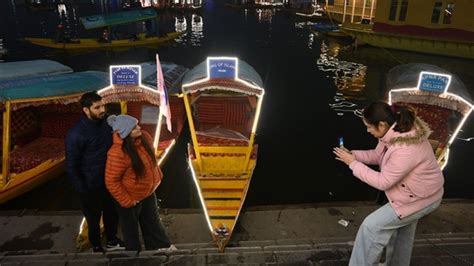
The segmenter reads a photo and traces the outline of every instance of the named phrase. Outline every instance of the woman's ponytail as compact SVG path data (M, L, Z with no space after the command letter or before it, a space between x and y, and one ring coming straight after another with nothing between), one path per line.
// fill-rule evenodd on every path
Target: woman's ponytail
M397 123L395 127L394 126L394 130L401 133L410 131L412 129L415 119L415 113L413 109L406 106L397 106L396 108L392 108L392 111L394 111Z

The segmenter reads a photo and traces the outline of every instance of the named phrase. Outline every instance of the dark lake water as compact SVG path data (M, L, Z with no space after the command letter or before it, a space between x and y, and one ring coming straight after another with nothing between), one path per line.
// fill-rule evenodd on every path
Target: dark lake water
M256 10L240 10L225 6L224 0L207 0L201 12L171 13L160 13L160 31L170 31L178 27L187 33L169 45L150 48L136 48L120 51L90 51L81 54L60 52L49 49L31 46L17 40L25 36L55 36L54 29L58 22L58 11L32 11L21 1L0 1L0 36L3 40L3 46L9 51L2 60L11 61L45 58L58 61L72 67L75 71L94 70L107 71L110 64L133 64L154 60L155 54L159 53L161 60L173 62L190 68L205 60L207 56L236 56L253 66L262 77L266 91L256 140L259 145L258 161L246 201L246 206L365 200L374 201L378 196L378 191L359 181L345 165L335 160L331 151L340 136L344 136L346 147L364 149L372 147L377 143L367 132L360 119L351 110L363 107L367 102L382 98L386 73L392 67L402 63L419 62L438 65L459 76L471 91L474 85L474 61L367 47L358 47L355 52L350 42L313 34L301 25L302 21L290 14L272 9ZM163 169L165 178L157 193L164 207L175 208L199 207L194 187L186 161L186 143L191 140L186 127ZM0 209L23 209L58 210L79 209L79 202L64 175L22 196L2 205ZM472 198L474 142L458 140L452 144L449 163L444 171L446 179L446 198ZM79 36L91 36L99 32L83 32L78 22L78 17L112 11L118 7L98 1L94 4L83 3L66 6L68 21L73 33ZM470 117L459 137L465 138L474 137L474 119ZM185 17L186 28L175 20Z

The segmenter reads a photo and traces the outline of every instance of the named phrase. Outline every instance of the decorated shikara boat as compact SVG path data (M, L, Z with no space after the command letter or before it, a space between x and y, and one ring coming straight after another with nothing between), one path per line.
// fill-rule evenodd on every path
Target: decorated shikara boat
M101 29L106 29L100 38L93 39L89 38L61 40L57 40L49 38L42 38L26 37L25 40L33 44L56 49L76 50L85 49L127 48L128 47L157 45L166 43L178 37L181 33L175 32L171 32L161 37L154 34L148 35L144 33L138 34L129 38L117 39L112 39L113 32L112 28L120 25L137 23L144 21L150 23L149 25L156 23L157 15L156 11L152 8L142 9L118 12L110 14L81 17L80 20L86 30Z
M157 72L156 63L144 63L139 65L132 65L110 66L110 85L99 90L98 93L101 95L109 113L125 113L137 118L142 129L146 130L151 135L154 140L153 144L157 160L160 166L163 164L169 152L173 147L183 128L185 117L185 109L184 104L178 93L181 86L181 81L188 69L182 66L171 63L164 63L161 65L168 96L168 102L171 114L171 131L169 131L160 110L160 105L167 104L160 101L160 93L157 89ZM79 251L86 250L90 245L87 232L88 228L85 219L83 219L76 241L76 245Z
M79 120L81 110L78 100L84 92L98 89L106 85L108 81L107 73L92 71L60 74L56 72L69 71L67 66L62 67L58 64L46 65L43 71L50 67L52 72L42 71L29 71L18 70L19 74L12 79L4 78L0 80L0 105L3 113L2 118L2 155L0 185L0 204L29 191L39 185L59 175L64 170L65 151L64 140L67 130ZM32 66L39 62L31 62ZM41 72L40 76L33 74Z
M252 67L243 61L229 57L210 57L192 69L184 76L182 89L192 141L188 148L188 158L193 177L204 212L209 230L215 243L222 253L230 239L241 211L256 163L258 146L254 143L264 92L262 79Z
M444 168L448 162L450 146L457 137L466 120L473 110L472 100L465 86L456 76L452 75L447 71L436 66L427 64L405 64L392 68L389 72L387 78L387 87L388 91L387 95L389 104L397 106L409 106L415 110L418 116L428 123L432 132L429 138L438 161L439 165Z

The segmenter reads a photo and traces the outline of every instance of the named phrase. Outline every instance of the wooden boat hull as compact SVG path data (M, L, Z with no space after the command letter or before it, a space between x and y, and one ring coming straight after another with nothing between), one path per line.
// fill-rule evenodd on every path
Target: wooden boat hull
M17 197L30 191L40 185L50 180L59 176L64 170L64 158L54 161L49 161L45 162L39 166L25 172L20 173L15 176L5 185L0 185L0 204Z
M357 41L378 47L400 50L441 55L465 58L474 59L474 43L465 41L445 40L438 39L438 40L412 36L388 34L374 31L370 29L359 29L348 26L345 26L340 29L348 34L357 39Z
M208 57L207 60L194 67L183 78L182 90L192 142L188 147L189 162L193 180L196 186L210 233L220 252L223 252L232 235L245 199L256 163L258 146L255 142L255 137L264 93L263 82L259 74L247 63L235 57Z
M65 43L57 42L51 39L45 38L32 38L28 37L24 39L33 44L37 45L51 48L56 49L77 50L82 49L97 49L118 48L122 48L138 46L142 46L162 44L170 41L176 38L182 34L177 32L173 32L168 34L164 37L151 37L147 38L142 34L138 35L139 40L131 40L127 39L121 40L114 40L110 43L106 43L100 42L95 39L78 39L77 38L78 42Z

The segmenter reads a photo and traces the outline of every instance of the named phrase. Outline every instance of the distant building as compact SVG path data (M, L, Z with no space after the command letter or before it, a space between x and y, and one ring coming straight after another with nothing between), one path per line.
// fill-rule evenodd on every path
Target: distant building
M328 15L333 19L339 22L343 23L349 20L351 23L363 21L369 21L373 19L375 15L376 7L376 0L325 0L325 9Z
M376 11L374 20L369 20L367 25L358 21L344 23L342 29L361 42L380 47L420 52L452 56L474 59L474 0L438 0L432 1L388 0L386 1L378 1L376 5Z

